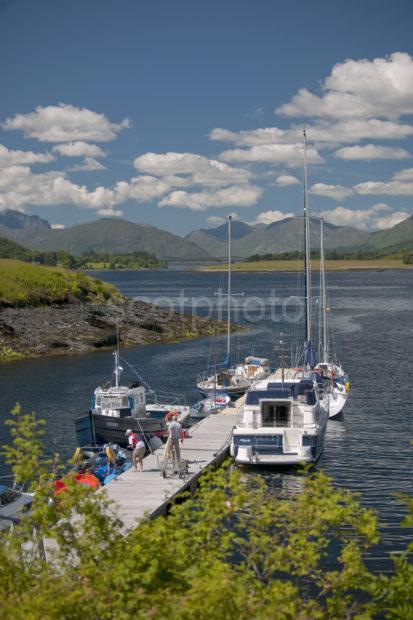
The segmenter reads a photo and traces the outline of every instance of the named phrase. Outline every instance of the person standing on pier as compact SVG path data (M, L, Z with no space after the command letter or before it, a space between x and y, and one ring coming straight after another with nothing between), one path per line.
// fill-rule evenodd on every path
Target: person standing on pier
M172 452L173 456L173 460L178 464L180 460L180 453L179 440L182 439L182 427L180 423L174 418L173 421L169 424L168 431L168 437L170 444L170 448Z
M144 442L140 439L138 435L130 429L126 430L126 435L128 438L128 448L133 450L132 455L132 461L134 466L134 470L138 472L138 465L139 467L139 471L143 472L143 459L146 450Z

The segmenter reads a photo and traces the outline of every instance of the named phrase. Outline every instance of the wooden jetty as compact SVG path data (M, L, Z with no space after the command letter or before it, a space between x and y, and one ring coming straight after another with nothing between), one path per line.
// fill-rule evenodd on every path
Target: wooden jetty
M189 437L180 443L181 457L189 461L189 473L180 478L176 473L174 477L163 478L159 469L158 461L163 459L164 448L159 449L145 458L143 464L144 472L136 472L132 469L122 474L101 490L106 493L108 498L117 503L118 515L127 530L137 526L139 520L146 515L150 518L166 513L169 505L175 500L180 493L189 489L194 490L199 476L207 467L220 463L228 453L232 430L235 425L237 415L243 399L239 399L233 406L225 408L222 412L215 414L203 419L189 429Z

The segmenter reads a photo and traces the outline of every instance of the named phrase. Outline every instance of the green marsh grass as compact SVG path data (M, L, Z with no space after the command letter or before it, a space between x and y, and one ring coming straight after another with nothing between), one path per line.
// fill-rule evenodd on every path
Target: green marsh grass
M40 266L10 259L0 259L0 305L17 306L24 306L47 305L54 303L86 302L103 303L119 300L121 295L116 288L97 279L89 277L78 271L71 271L61 268Z

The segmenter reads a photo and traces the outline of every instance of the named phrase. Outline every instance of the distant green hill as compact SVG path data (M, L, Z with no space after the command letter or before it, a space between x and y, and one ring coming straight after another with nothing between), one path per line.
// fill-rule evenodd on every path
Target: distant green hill
M300 251L303 245L303 218L286 218L267 225L262 224L251 226L241 222L234 222L235 233L232 244L232 252L234 257L245 258L252 255L277 254ZM225 257L227 253L227 223L214 229L202 229L188 234L186 239L195 243L215 257L220 258ZM325 244L328 249L347 248L359 243L363 243L368 236L368 233L349 226L338 226L325 222ZM320 224L318 219L314 218L311 230L311 248L319 248L320 240Z
M326 251L338 255L355 255L370 253L372 257L380 257L402 252L413 252L413 215L390 229L370 233L348 226L339 226L325 222L324 226ZM234 257L245 258L253 256L282 255L302 251L303 229L303 218L286 218L268 225L250 226L240 222L234 222L237 226L232 245L232 253ZM210 252L214 256L218 258L225 257L227 253L227 223L216 228L210 229L203 229L190 233L187 238ZM311 246L312 250L318 250L320 245L320 226L318 218L313 218L311 229Z
M120 254L100 253L92 252L75 257L64 251L40 251L30 250L21 245L0 236L0 258L15 259L26 262L52 266L60 266L68 268L97 269L150 269L164 267L165 263L150 255L144 252L136 252L128 254Z
M404 250L413 251L413 216L410 217L389 229L370 233L363 246L364 248L385 249L389 251Z
M145 252L163 260L170 258L187 259L201 259L210 257L208 253L196 245L176 235L149 225L137 224L119 219L102 219L93 222L77 225L64 229L52 229L45 226L35 228L31 226L10 228L0 221L0 235L28 247L33 250L46 251L65 251L75 256L91 252L117 254L129 254L137 252ZM11 219L9 211L9 224Z
M0 236L0 258L12 258L20 260L27 261L31 262L31 260L35 255L36 253L10 240Z

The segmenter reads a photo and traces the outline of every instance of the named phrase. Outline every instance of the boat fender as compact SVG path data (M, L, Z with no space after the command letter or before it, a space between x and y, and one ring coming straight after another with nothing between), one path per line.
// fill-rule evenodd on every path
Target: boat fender
M73 455L72 459L74 463L78 464L82 461L83 457L84 456L81 448L79 447L77 447Z
M109 461L113 464L117 463L116 462L116 456L113 450L110 446L107 446L105 449L105 453L107 457L108 461Z
M350 382L348 382L350 381L346 382L345 386L345 390L347 394L350 392Z

